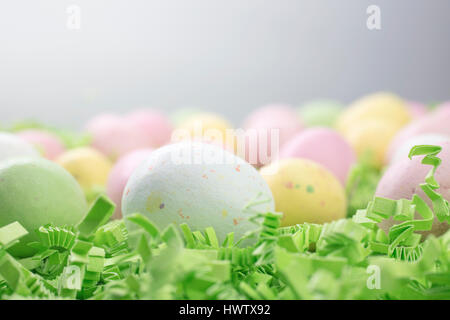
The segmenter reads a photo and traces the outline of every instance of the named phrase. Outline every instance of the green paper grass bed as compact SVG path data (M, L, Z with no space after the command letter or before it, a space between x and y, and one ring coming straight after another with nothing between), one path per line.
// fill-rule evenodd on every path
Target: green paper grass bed
M38 251L33 257L18 260L8 253L8 249L29 232L16 222L0 228L0 299L450 299L450 231L438 238L431 236L424 240L416 231L430 230L434 217L441 221L450 221L449 204L436 190L440 187L433 176L440 163L438 155L441 150L439 146L415 146L409 157L423 155L422 164L432 166L421 188L432 202L432 209L416 194L412 200L393 200L376 197L369 201L366 208L349 213L351 217L322 225L304 224L280 228L280 214L275 212L256 212L252 210L254 204L264 200L256 199L244 209L251 216L250 220L258 226L257 230L243 237L255 239L252 246L241 246L242 239L235 239L231 232L222 243L218 242L214 229L192 230L184 223L179 229L172 225L161 231L149 220L138 213L126 219L138 226L137 231L129 234L123 220L110 220L115 205L104 196L98 197L83 221L75 226L44 225L37 230L39 241L30 244ZM352 212L372 196L377 173L357 166L354 180L350 179L351 190L365 184L365 191L353 202ZM391 218L399 222L391 228L387 234L378 228L378 222ZM421 214L419 220L414 217L415 211Z

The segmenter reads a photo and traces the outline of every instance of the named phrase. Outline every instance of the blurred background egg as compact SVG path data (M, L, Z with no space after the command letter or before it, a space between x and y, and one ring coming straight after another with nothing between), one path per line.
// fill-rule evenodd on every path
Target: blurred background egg
M140 132L140 136L143 138L144 142L141 148L157 148L169 142L171 137L172 125L168 117L163 113L157 110L151 109L139 109L141 110L136 110L126 115L124 121L128 122L133 127Z
M376 168L380 168L385 164L385 160L389 144L398 130L398 126L388 121L382 121L374 120L372 121L365 121L354 125L352 129L346 132L345 137L356 152L358 158L363 159Z
M409 110L413 119L418 119L422 117L428 113L428 108L425 104L415 101L407 101L406 103Z
M354 125L357 125L368 120L369 121L379 120L384 121L389 121L398 129L407 124L411 119L411 114L407 106L403 100L397 96L390 93L380 92L374 94L368 95L357 100L348 106L344 112L338 117L337 126L338 130L344 133L352 130Z
M442 145L442 143L449 140L449 136L439 134L435 134L429 133L431 134L420 134L412 137L404 141L402 145L400 145L397 149L393 150L389 150L389 152L387 155L387 162L391 164L408 158L409 153L412 147L416 145Z
M310 127L315 126L319 126L334 127L335 124L339 115L343 111L344 105L338 102L333 100L322 99L320 100L316 100L310 101L302 105L298 110L300 118L305 126Z
M304 130L293 137L286 143L282 146L280 153L280 158L303 158L311 160L322 165L333 173L344 186L350 169L356 160L356 155L349 143L338 133L334 130L326 128L317 127Z
M181 107L183 108L178 108L178 109L171 113L169 117L172 123L175 127L178 127L190 117L196 114L201 113L202 113L201 109L197 108L189 107Z
M376 191L376 196L384 197L396 200L399 199L412 199L413 194L417 194L421 197L430 205L432 204L420 188L420 184L425 182L425 177L430 170L432 166L421 164L422 156L417 156L411 160L407 158L394 163L386 170L378 184ZM436 181L440 184L440 189L436 190L448 201L450 201L450 142L442 142L442 151L437 155L442 161L435 174ZM442 235L449 227L447 222L440 223L435 219L431 232L436 235ZM380 225L386 232L393 224L393 220L385 220ZM415 218L421 218L417 214ZM426 235L428 232L424 232Z
M244 149L239 154L253 165L260 166L269 163L272 159L278 157L279 149L290 139L297 133L303 129L303 125L295 109L288 105L278 104L273 104L258 108L247 117L244 122L243 127L245 131L244 142L245 142ZM276 132L277 141L272 141L273 133Z
M94 149L89 147L81 147L69 150L56 159L56 162L66 169L78 182L90 200L95 197L95 193L99 192L105 188L109 173L111 169L112 165L109 159L101 153Z
M10 249L13 254L22 257L29 256L36 250L24 245L31 241L37 241L38 237L34 231L41 226L50 223L56 226L75 225L81 221L88 209L83 192L74 178L65 170L54 162L41 158L19 158L5 161L0 164L0 227L13 222L18 221L29 233L26 237L22 238L19 243Z
M124 189L126 184L132 173L142 162L150 156L154 149L138 149L122 156L122 157L117 160L110 172L108 178L106 192L107 194L116 205L115 211L113 217L118 219L122 217L121 207L121 203Z
M17 135L23 139L36 147L42 154L46 159L53 160L65 151L65 147L63 143L60 138L53 134L49 132L43 130L33 129L29 129L18 132Z
M16 135L6 132L0 132L0 161L6 160L11 158L20 157L39 157L40 155L37 149L31 144L22 139Z
M232 150L234 150L234 142L233 127L229 121L220 115L214 113L200 112L187 117L177 128L172 135L172 142L179 142L186 139L195 140L199 140L219 145L223 145Z
M253 208L265 212L274 209L273 199L268 185L255 169L242 159L223 149L214 145L188 141L165 146L157 150L134 171L125 188L122 201L122 212L124 217L134 213L140 213L146 216L160 228L164 228L172 223L178 224L186 223L194 230L202 230L207 227L212 226L215 230L220 241L230 232L234 232L237 241L244 233L256 227L248 220L250 214L242 212L245 206L259 195L268 201Z
M423 134L435 134L447 136L450 136L450 126L448 125L450 122L450 108L446 108L445 105L441 105L441 106L430 112L426 115L421 118L414 121L409 124L396 133L395 137L392 140L389 145L389 149L388 154L394 154L397 149L406 141L412 137Z
M321 165L306 159L283 159L261 168L260 173L267 182L272 192L275 202L275 210L283 213L282 226L289 226L304 223L316 223L321 224L346 217L346 196L343 186L331 172Z

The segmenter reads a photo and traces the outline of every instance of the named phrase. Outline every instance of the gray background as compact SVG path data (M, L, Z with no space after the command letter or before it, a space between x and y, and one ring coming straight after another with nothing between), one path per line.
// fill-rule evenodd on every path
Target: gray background
M229 117L236 125L251 110L262 104L279 101L296 105L313 98L326 97L348 102L361 95L378 90L390 90L408 98L429 102L450 99L450 0L380 0L376 1L352 0L339 1L333 0L222 0L72 0L13 0L1 2L0 11L0 125L19 119L34 118L58 126L80 127L89 117L102 110L124 111L139 106L160 107L170 112L179 107L199 107L220 112ZM366 28L366 9L371 3L381 7L382 30L372 32ZM81 30L73 31L66 28L67 8L71 3L81 6Z

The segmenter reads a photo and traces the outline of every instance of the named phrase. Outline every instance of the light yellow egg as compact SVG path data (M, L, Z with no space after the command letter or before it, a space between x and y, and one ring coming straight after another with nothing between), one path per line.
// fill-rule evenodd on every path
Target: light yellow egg
M367 121L356 124L346 133L345 137L352 146L360 159L363 158L379 169L384 165L387 151L391 141L397 132L398 128L397 124L389 121L371 120L373 121Z
M69 150L57 158L56 161L58 163L74 176L74 177L86 193L92 192L92 188L104 187L106 184L108 176L112 166L111 161L101 153L94 149L89 147L82 147Z
M172 141L177 142L188 139L197 140L201 140L225 146L229 149L232 148L234 152L234 148L235 140L232 126L226 119L219 115L212 113L197 113L184 120L172 134Z
M260 172L268 184L272 192L275 202L276 211L283 213L282 226L288 226L307 222L321 224L346 217L346 199L345 192L341 184L338 180L332 173L322 166L310 160L297 158L298 159L283 159L261 168Z
M368 95L359 99L354 102L342 113L338 119L336 126L339 131L345 135L350 130L356 125L362 122L376 120L389 121L396 125L398 129L408 123L411 119L411 115L405 102L399 97L390 93L381 92L369 95Z

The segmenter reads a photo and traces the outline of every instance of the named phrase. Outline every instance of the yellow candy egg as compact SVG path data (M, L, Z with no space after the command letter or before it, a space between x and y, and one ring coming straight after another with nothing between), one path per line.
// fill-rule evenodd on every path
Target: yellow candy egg
M209 142L225 146L229 149L234 147L234 138L232 130L232 126L226 119L219 115L212 113L197 113L186 118L173 133L172 138L173 142L178 142L186 139L201 140L205 142Z
M64 153L55 160L58 163L74 176L74 177L86 193L92 192L93 188L104 187L107 181L108 175L111 169L112 165L109 159L101 153L94 149L89 147L82 147L78 148L72 149Z
M363 157L371 162L371 164L378 168L382 167L385 161L389 145L398 130L398 126L394 123L389 121L372 120L359 123L346 133L346 137L348 141L352 146L356 152L359 158Z
M408 123L411 119L411 115L406 104L402 99L395 95L390 93L380 92L363 97L352 103L339 117L337 123L337 129L345 135L349 131L351 131L354 126L361 122L376 120L389 121L396 125L398 129Z
M345 192L341 184L335 176L324 167L312 161L305 159L298 158L296 159L283 159L261 168L260 173L267 182L272 192L275 202L275 210L283 213L282 226L288 226L307 222L321 224L346 217L346 199Z

